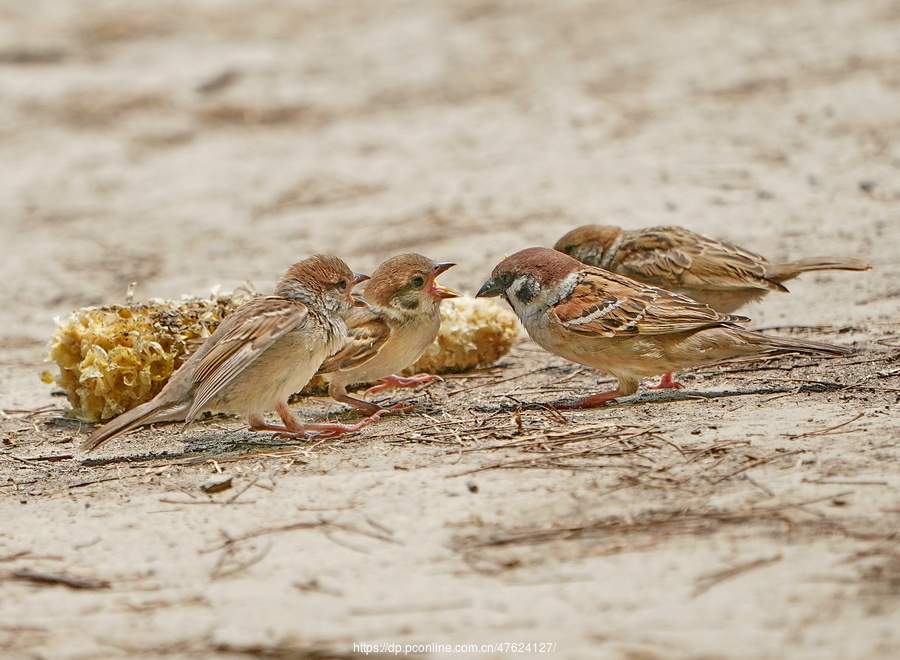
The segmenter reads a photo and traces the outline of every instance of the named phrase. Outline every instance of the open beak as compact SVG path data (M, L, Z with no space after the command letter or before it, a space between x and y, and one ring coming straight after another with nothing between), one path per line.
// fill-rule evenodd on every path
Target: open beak
M358 273L354 273L354 278L348 290L348 299L352 304L353 307L368 307L368 305L359 293L353 293L351 289L360 283L370 279L369 275Z
M486 281L479 290L476 295L476 297L494 297L502 295L505 291L505 286L497 279L491 278Z
M452 262L442 262L436 264L433 270L431 295L437 299L445 299L461 297L461 293L451 288L440 286L436 281L436 277L456 264Z

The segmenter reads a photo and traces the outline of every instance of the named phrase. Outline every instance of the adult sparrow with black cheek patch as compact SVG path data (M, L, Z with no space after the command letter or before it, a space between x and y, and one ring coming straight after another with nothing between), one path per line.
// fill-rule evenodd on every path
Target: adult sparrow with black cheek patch
M823 270L843 270L862 271L870 269L871 265L860 259L844 257L821 257L774 264L764 257L739 247L708 238L680 227L668 226L629 231L613 226L587 225L568 232L556 244L554 248L588 264L684 295L707 304L723 314L733 313L746 304L759 299L773 291L788 292L783 283L805 272Z
M94 431L82 445L82 449L90 451L109 439L139 426L161 421L182 420L193 421L204 411L228 412L245 416L252 430L274 431L285 437L296 438L328 437L360 428L374 419L362 420L359 425L319 424L300 424L288 408L288 397L299 390L310 380L323 360L346 343L347 328L344 318L355 304L351 296L353 286L369 277L353 273L341 259L330 255L316 255L292 265L276 286L275 295L252 300L238 308L219 325L214 332L182 365L153 399L126 412ZM268 424L263 417L263 413L276 409L284 425Z
M843 355L850 350L828 344L768 336L741 328L736 323L750 320L743 317L720 314L705 304L584 264L558 251L545 248L530 248L514 254L497 265L477 296L504 296L518 316L533 340L545 349L568 360L604 371L619 380L615 391L590 396L560 407L577 408L601 405L613 399L636 393L641 378L709 364L733 357L763 353L772 354L792 352Z
M405 253L387 260L375 270L363 293L363 299L370 307L355 311L347 320L351 338L342 349L323 363L319 370L329 384L329 395L336 400L350 405L370 415L387 409L347 394L348 385L382 380L383 384L370 388L367 395L395 386L409 386L433 380L438 376L423 374L405 378L395 375L416 361L434 341L440 326L440 302L445 299L459 297L460 293L437 284L436 277L456 264L436 262L416 253ZM408 409L399 404L389 409L403 410Z

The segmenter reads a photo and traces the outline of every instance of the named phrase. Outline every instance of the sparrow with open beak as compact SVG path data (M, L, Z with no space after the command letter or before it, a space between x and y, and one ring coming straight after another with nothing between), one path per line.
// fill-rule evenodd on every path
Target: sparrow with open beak
M329 384L329 395L337 401L348 404L371 416L388 409L349 395L346 388L352 384L373 382L379 380L384 382L366 391L367 395L395 386L409 386L433 380L438 376L422 374L406 378L394 375L416 361L434 340L440 327L440 304L442 300L461 296L454 290L438 285L435 278L455 264L436 262L416 253L405 253L387 260L375 270L364 291L363 298L370 307L355 311L347 320L351 338L344 347L323 363L319 370ZM399 404L391 409L399 410L409 409Z
M580 262L558 251L545 248L529 248L514 254L497 265L476 296L504 296L518 316L533 340L548 351L576 363L602 370L618 379L617 390L585 397L573 403L557 407L572 408L592 407L637 392L641 378L704 365L739 356L758 354L802 353L844 355L850 350L828 344L769 336L741 328L736 323L747 321L745 317L720 314L705 304Z
M126 412L94 431L81 446L85 450L92 450L107 440L140 426L162 421L183 420L191 422L206 410L245 415L252 430L273 431L287 438L322 438L357 430L378 418L377 414L354 425L330 424L301 424L288 409L288 397L302 388L312 377L323 360L341 347L347 339L347 328L344 318L355 304L350 292L354 285L369 277L353 273L341 259L330 255L316 255L292 265L276 286L274 295L249 301L230 314L214 332L182 365L153 399ZM276 409L284 425L266 423L262 413Z
M704 237L681 227L656 227L642 230L626 231L614 226L588 225L569 231L554 245L556 249L588 264L690 297L726 314L734 312L747 303L759 299L772 291L788 292L783 283L807 271L830 270L845 270L862 271L870 269L871 265L860 259L845 257L820 257L773 264L764 257L739 247Z

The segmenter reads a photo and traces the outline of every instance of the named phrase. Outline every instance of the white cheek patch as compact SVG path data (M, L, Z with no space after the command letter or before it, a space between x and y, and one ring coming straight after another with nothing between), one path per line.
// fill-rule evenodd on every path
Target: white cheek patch
M507 289L506 296L511 305L520 315L539 314L541 310L551 307L571 294L578 282L578 275L573 273L562 281L558 286L543 289L530 275L519 275Z

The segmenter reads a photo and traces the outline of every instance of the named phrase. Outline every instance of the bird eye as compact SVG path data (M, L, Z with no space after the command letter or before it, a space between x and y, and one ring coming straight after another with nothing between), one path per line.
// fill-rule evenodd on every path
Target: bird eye
M574 249L574 245L568 245L564 246L563 251L566 255L567 254L571 255Z
M348 282L344 279L343 279L336 283L339 290L344 291L347 289Z
M421 276L415 276L411 281L412 285L416 288L420 288L424 286L425 282L425 278Z

